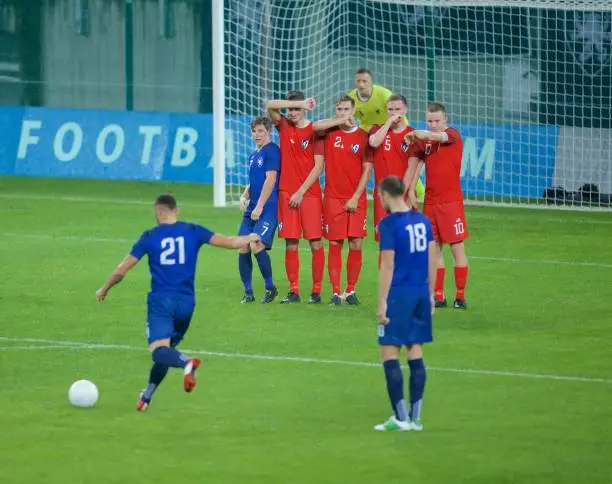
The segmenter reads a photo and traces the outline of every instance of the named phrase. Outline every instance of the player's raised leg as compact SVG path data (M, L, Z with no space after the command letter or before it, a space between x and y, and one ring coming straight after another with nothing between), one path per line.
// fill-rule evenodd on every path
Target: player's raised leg
M343 240L329 240L328 257L328 273L332 289L332 296L330 300L330 305L341 305L342 301L341 292L341 283L342 261Z
M456 291L454 306L455 309L467 309L467 305L465 297L465 289L467 285L468 275L468 262L465 249L465 242L460 242L451 245L451 249L454 260L454 275Z

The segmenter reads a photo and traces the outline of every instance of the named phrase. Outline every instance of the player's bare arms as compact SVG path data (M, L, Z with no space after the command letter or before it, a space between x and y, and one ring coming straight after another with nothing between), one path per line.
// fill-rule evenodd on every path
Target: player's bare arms
M405 116L402 114L395 114L390 116L387 120L376 132L369 136L369 145L373 148L378 148L383 142L388 133L388 132L392 125L393 125L403 118ZM402 131L406 127L402 125Z
M373 163L369 161L365 161L362 165L362 174L353 196L346 202L345 207L346 211L351 212L355 212L359 206L359 202L364 191L366 187L372 171L373 167Z
M292 208L298 208L301 204L302 201L305 194L310 188L319 178L323 171L324 167L324 157L320 155L314 155L314 165L312 169L306 179L302 184L298 191L296 192L290 197L289 204Z
M274 124L278 124L282 117L281 110L286 109L290 110L295 109L302 109L308 111L312 111L316 106L316 101L313 97L302 100L271 100L267 102L266 107L269 116ZM307 125L309 121L303 118L303 126Z
M416 140L431 141L443 143L447 143L449 140L448 134L445 132L436 132L425 130L414 130L407 134L403 139L408 143L413 142Z
M414 209L418 209L418 199L416 189L419 179L419 174L424 162L417 157L411 156L408 161L408 167L405 174L403 182L408 187L407 192L409 204Z

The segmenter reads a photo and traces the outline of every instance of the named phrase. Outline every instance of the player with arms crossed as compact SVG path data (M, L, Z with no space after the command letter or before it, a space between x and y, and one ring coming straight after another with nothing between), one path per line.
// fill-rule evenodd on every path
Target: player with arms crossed
M305 111L313 110L317 102L312 98L306 99L302 92L292 90L284 100L272 100L267 103L268 112L280 135L281 169L279 184L278 214L279 222L279 237L285 239L286 244L285 259L286 272L290 287L288 295L281 300L282 304L300 302L299 277L299 241L301 237L309 241L312 254L312 276L313 284L309 303L316 304L321 302L321 289L325 264L325 256L322 242L323 230L322 196L319 178L323 169L323 156L314 154L314 141L315 133L322 133L329 129L342 125L351 126L353 121L349 119L322 120L312 124L305 116ZM287 117L281 114L281 109L287 109Z
M429 130L413 131L407 135L407 141L417 141L411 145L409 164L409 179L413 180L409 194L411 202L416 207L414 178L420 169L422 163L425 163L426 183L425 199L423 212L433 224L434 235L437 241L438 265L435 288L436 306L440 308L448 306L444 294L445 267L442 251L443 245L450 244L454 262L454 274L456 290L454 309L466 309L465 291L468 275L468 263L464 242L469 236L465 214L460 179L463 145L460 134L455 128L449 127L447 114L444 106L439 103L430 103L426 112L426 120Z
M404 96L394 93L387 101L387 109L388 117L386 122L381 126L375 125L370 132L369 143L373 150L374 156L374 170L376 186L385 178L389 176L397 176L404 181L405 186L409 186L408 173L408 157L409 145L404 139L406 135L415 129L405 124L405 116L407 112L407 102ZM374 213L375 239L379 240L378 228L380 220L387 214L378 196L374 198Z
M257 148L249 157L249 184L240 198L240 204L245 213L239 231L239 235L244 236L255 233L260 236L260 241L251 243L249 247L241 248L239 252L239 271L245 293L241 301L243 304L255 301L252 285L253 262L250 254L254 254L265 283L265 293L261 303L271 303L278 293L273 281L271 260L267 251L271 249L277 224L278 196L277 179L280 168L280 151L277 145L271 142L271 133L272 125L270 119L263 117L258 117L251 122L252 136Z
M361 303L355 292L355 288L362 266L362 247L363 239L367 234L366 224L367 220L367 200L365 190L372 168L368 150L368 134L362 129L356 126L349 129L344 127L328 130L325 139L325 190L323 202L325 236L329 241L328 270L333 292L330 305L340 305L343 299L340 288L342 265L342 251L344 240L348 239L349 249L347 260L347 284L344 296L347 303L351 305L357 305ZM354 100L345 94L336 103L336 117L340 119L353 116L355 108Z
M170 195L160 195L155 202L155 213L157 226L143 233L130 252L112 273L104 284L96 293L98 300L103 301L112 287L122 281L127 274L140 260L143 256L147 254L151 278L151 288L147 298L147 336L153 362L147 388L141 392L137 406L137 411L146 411L157 388L161 383L170 368L181 368L184 372L184 391L191 392L197 384L195 374L201 362L196 358L188 358L175 348L183 339L190 324L195 307L194 285L198 253L201 246L206 244L229 249L238 249L260 239L254 234L247 237L229 237L214 233L202 226L178 220L178 211L175 198Z
M425 216L411 209L404 200L405 186L400 179L394 176L383 179L378 187L382 204L390 214L380 222L380 239L381 263L379 276L378 337L391 407L394 413L385 423L375 426L375 430L390 431L422 430L421 409L426 380L426 371L423 359L423 345L432 341L432 315L434 308L433 283L437 262L436 253L431 224ZM407 411L404 398L403 377L401 366L398 360L402 346L406 346L410 373L409 386L410 410Z

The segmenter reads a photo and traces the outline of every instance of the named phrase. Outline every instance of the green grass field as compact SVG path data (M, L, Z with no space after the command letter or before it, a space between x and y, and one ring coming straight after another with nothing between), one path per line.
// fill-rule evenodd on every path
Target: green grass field
M197 390L192 394L182 392L180 373L172 373L159 390L148 413L135 412L138 391L146 385L150 361L144 337L145 297L148 285L147 263L141 263L101 306L94 293L143 230L154 224L150 202L161 191L170 190L178 197L184 219L200 222L219 232L234 233L240 217L237 208L213 209L210 186L0 178L0 261L4 276L0 280L0 483L164 483L168 482L259 483L602 483L612 483L612 253L612 216L608 213L569 212L469 207L471 271L468 292L469 311L440 310L435 316L435 343L425 349L430 371L424 406L424 433L379 434L371 428L391 415L376 343L376 247L368 240L360 285L361 307L240 305L241 290L235 252L204 247L197 282L198 309L183 347L204 359ZM97 383L101 397L95 409L77 410L68 405L67 390L71 382L84 377ZM272 251L278 286L285 291L282 245ZM302 252L303 292L310 290L310 256ZM255 272L257 296L262 295L260 276ZM447 278L447 290L452 293L452 276Z

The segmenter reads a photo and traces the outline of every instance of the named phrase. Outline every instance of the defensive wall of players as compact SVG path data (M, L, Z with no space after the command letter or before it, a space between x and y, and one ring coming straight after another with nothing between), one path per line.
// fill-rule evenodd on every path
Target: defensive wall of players
M3 134L0 150L0 174L10 175L177 181L211 183L213 179L212 160L213 116L206 114L148 113L102 110L0 107L0 130ZM606 161L611 146L590 146L588 156L578 156L572 148L576 138L602 140L611 139L603 133L575 133L576 130L607 131L593 128L579 128L524 124L480 125L453 123L451 112L451 123L460 130L464 138L462 181L464 192L468 198L489 199L496 197L539 197L548 186L559 185L574 191L588 178L598 180L603 193L612 193L612 168ZM237 185L245 182L247 157L252 148L248 119L244 116L232 116L227 119L226 153L228 182ZM410 121L416 128L424 127L421 121Z

